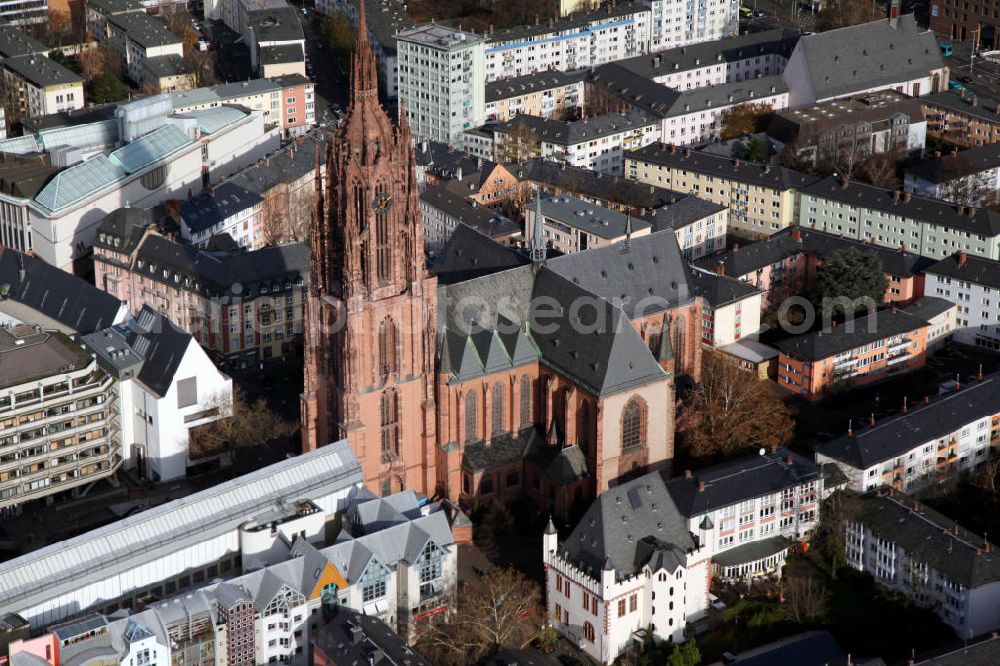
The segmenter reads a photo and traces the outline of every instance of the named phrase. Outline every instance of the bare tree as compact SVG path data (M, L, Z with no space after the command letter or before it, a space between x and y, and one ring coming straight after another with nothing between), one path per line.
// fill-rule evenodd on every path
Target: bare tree
M822 506L821 519L823 528L820 546L828 553L831 562L830 573L831 579L836 580L841 567L847 565L846 548L846 525L856 518L858 511L858 504L856 495L846 491L838 491L829 497Z
M743 103L735 106L722 113L720 137L724 140L735 138L748 134L753 134L764 131L767 127L774 115L774 109L770 104L762 103Z
M0 104L4 111L7 135L11 137L13 128L23 119L24 113L22 105L20 88L14 77L0 70Z
M250 404L240 390L234 387L232 394L220 394L213 397L207 409L217 410L221 418L193 430L190 443L191 457L195 458L224 452L228 452L235 463L238 451L251 448L262 447L274 440L291 435L295 429L295 425L285 420L271 410L266 401L261 398Z
M782 581L782 592L788 614L796 622L800 624L820 619L826 613L827 593L825 586L813 577L804 575L788 575Z
M585 101L583 115L586 117L592 117L611 113L624 111L628 105L607 86L601 83L587 83L584 97Z
M995 456L982 463L978 469L968 476L968 480L970 485L983 491L995 502L1000 498L1000 456Z
M448 622L434 627L417 648L425 653L432 652L448 656L437 663L449 663L453 658L458 660L452 663L474 663L504 647L522 648L537 634L541 618L539 603L540 595L538 585L513 568L497 568L478 581L467 583L459 595L457 605Z
M522 120L513 124L502 137L499 148L498 160L502 163L520 163L532 159L540 157L541 140L537 133L525 122Z
M829 30L841 28L873 21L880 17L876 15L876 3L870 3L866 0L826 0L816 19L816 29L821 32Z
M875 153L866 159L861 166L861 171L866 181L876 186L891 189L899 188L900 182L897 173L898 159L895 153Z

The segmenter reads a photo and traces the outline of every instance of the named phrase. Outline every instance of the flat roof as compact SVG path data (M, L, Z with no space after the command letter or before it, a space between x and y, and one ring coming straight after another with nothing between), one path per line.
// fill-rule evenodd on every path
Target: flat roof
M24 55L4 59L3 66L36 87L43 88L56 85L65 84L82 83L82 79L75 73L45 56L35 55Z
M415 42L428 47L451 50L463 48L485 41L482 36L445 25L434 23L420 25L398 33L397 40Z
M54 331L43 331L29 325L19 325L9 330L0 328L0 389L24 384L56 375L85 368L91 361L90 356L77 346L64 334Z
M173 34L161 20L144 12L132 12L112 15L108 18L109 22L118 27L126 33L129 39L137 43L144 48L151 48L173 44L182 44L181 38Z

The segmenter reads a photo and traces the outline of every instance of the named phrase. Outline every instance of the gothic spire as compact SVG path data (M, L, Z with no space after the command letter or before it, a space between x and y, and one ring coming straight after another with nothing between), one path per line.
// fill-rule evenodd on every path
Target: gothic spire
M541 196L541 190L537 186L535 189L536 202L530 248L530 257L534 266L539 267L545 263L547 253L544 230L544 224L542 215Z
M377 98L378 90L378 84L375 60L369 39L366 14L366 0L358 0L358 20L357 29L358 33L355 48L352 59L351 98L352 103L356 100L367 98Z

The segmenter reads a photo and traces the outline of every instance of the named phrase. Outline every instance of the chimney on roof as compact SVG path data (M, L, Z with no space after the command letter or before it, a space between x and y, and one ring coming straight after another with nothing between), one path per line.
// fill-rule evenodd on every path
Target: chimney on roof
M958 150L957 148L952 148L951 152L951 156L954 157L956 157L957 156L959 151Z
M769 173L771 166L769 163L767 164L765 164L763 170L765 174L768 173Z
M940 159L941 157L941 151L937 150L935 150L933 154L933 157L936 159Z
M734 242L732 251L735 253L736 252L740 249L740 247L738 243L735 243Z
M734 161L734 165L737 167L739 167L741 162L739 158L736 158Z
M898 24L898 20L901 13L901 0L891 0L889 7L889 15L888 13L889 24L891 28L896 29Z
M784 459L786 464L791 465L793 464L793 457L790 455L786 455Z
M714 273L719 276L725 276L725 272L724 265L720 263L716 265Z
M956 535L958 535L959 531L959 526L956 522L953 526L953 533Z
M703 492L705 489L705 483L702 479L697 482L697 487L699 492Z
M536 13L535 18L535 24L537 27L540 23L540 15Z
M874 427L876 423L874 416L874 412L870 414L869 423L869 427Z
M690 469L685 469L684 472L684 478L689 480L692 476L692 473Z
M902 413L906 414L908 411L907 402L907 398L908 397L904 396L903 401Z
M955 382L955 390L957 391L961 389L960 376L957 372Z
M976 95L972 95L970 102L970 106L975 107L977 107L978 101L978 99Z
M847 436L849 437L853 437L852 419L849 419L849 423L847 431Z
M849 183L850 182L848 177L844 175L841 179L841 183L840 184L842 189L846 189L848 187Z
M965 206L963 205L959 205L958 210L959 211L957 211L960 216L965 214Z
M691 156L691 149L689 148L685 148L683 152L683 156L686 158Z
M801 243L802 241L801 235L801 231L797 228L793 228L790 235L793 241L797 243Z
M894 202L898 202L900 199L901 195L900 191L897 190L893 192L893 196Z
M971 218L975 216L976 214L977 209L973 206L969 206L968 208L967 206L967 216Z
M676 154L677 150L677 146L675 145L670 145L669 149L671 154Z
M910 192L904 192L903 195L903 199L904 203L907 203L911 201L912 197L912 193Z
M982 364L980 364L978 369L977 376L977 381L983 381L983 377Z
M967 254L963 251L959 251L957 255L957 262L959 267L964 267L967 261Z
M925 405L929 404L930 400L930 396L929 395L925 395L924 399L924 403Z

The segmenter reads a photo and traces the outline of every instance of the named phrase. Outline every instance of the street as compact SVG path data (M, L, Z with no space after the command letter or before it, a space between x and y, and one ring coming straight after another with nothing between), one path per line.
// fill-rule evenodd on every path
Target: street
M943 39L938 41L949 41L953 47L953 56L944 58L951 71L951 79L957 81L979 97L996 100L1000 98L1000 64L985 59L977 55L974 60L970 59L973 41L955 42Z

